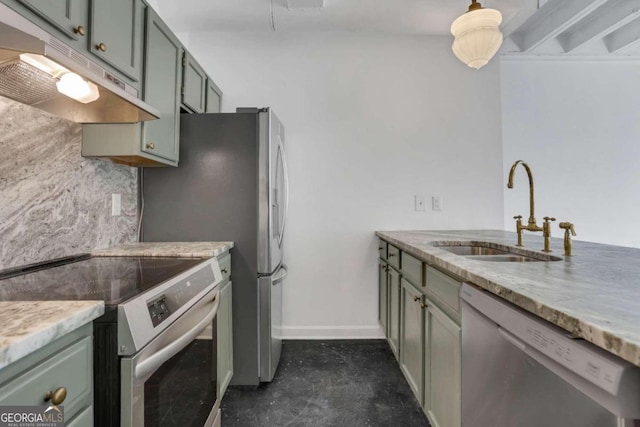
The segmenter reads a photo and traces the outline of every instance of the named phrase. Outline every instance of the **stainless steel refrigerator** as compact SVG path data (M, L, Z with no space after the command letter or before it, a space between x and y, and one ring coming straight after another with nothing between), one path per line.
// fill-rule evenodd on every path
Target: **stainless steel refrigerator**
M271 381L278 366L281 348L282 302L282 285L287 272L283 257L283 250L288 200L288 180L284 144L284 127L270 108L242 108L233 113L199 114L181 114L180 159L178 168L145 168L142 175L143 217L143 241L233 241L231 276L233 284L232 300L233 316L234 372L232 385L256 385L260 382Z

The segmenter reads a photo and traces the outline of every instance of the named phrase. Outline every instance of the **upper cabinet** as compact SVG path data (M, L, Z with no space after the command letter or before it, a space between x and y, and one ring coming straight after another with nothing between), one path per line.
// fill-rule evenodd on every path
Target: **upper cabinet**
M142 133L141 150L149 154L161 157L177 165L179 151L179 104L182 69L181 64L182 48L180 42L153 10L149 7L148 12L147 27L144 101L160 110L161 114L160 119L142 123Z
M60 0L54 1L32 0L21 0L19 1L69 38L66 41L78 42L85 46L88 29L89 17L87 0Z
M134 81L140 81L142 73L144 22L144 12L146 7L142 0L91 0L90 51L97 56L114 67Z
M144 0L0 0L54 36L114 75L109 78L127 84L137 91L137 96L160 112L160 119L134 124L87 124L83 126L82 156L100 158L131 166L177 166L179 153L180 115L181 110L188 113L220 112L222 92L164 22Z
M204 111L207 113L219 113L221 110L221 103L222 91L218 87L212 80L213 79L209 78L207 80L206 110Z
M183 61L183 74L182 103L183 107L187 110L194 113L201 113L205 112L206 106L206 100L207 78L206 74L203 69L188 52L185 51Z

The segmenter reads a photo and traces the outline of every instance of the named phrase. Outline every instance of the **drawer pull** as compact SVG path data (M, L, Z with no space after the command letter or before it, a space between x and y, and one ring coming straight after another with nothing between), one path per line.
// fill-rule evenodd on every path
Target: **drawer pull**
M394 253L392 253L387 256L390 258L396 256L396 254Z
M84 36L86 33L86 31L84 27L83 26L79 26L74 28L73 27L73 32L81 36Z
M67 389L64 387L60 387L53 391L49 391L45 394L44 399L44 401L51 401L52 404L57 406L58 405L62 404L65 399L67 395Z
M107 47L105 43L100 43L96 45L96 48L102 52L106 52L107 51Z
M221 271L223 274L227 274L228 273L228 269L225 267L221 269Z
M379 251L384 249L382 248L384 247L379 247L378 249Z

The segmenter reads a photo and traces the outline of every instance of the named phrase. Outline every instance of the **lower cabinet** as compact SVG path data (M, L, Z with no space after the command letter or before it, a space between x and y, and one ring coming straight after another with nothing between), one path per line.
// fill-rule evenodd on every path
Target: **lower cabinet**
M421 269L417 259L406 255L389 244L389 249L396 249L400 272L382 259L378 261L380 302L379 313L381 325L386 312L386 337L405 377L433 427L461 427L461 339L459 291L461 284L459 280L428 265ZM422 276L421 271L426 272L421 286L414 283ZM403 258L410 261L407 265L403 265Z
M60 403L64 408L64 417L70 426L79 427L88 427L93 425L93 345L91 324L88 324L62 337L29 355L0 370L0 405L46 405L56 399L56 394L64 395ZM52 396L50 401L45 396Z
M433 427L455 427L460 426L461 406L461 327L435 306L432 302L429 306L424 322L425 340L429 342L425 347L424 379L425 389L423 406L431 422Z
M389 268L386 262L379 260L379 267L378 271L379 281L379 299L378 314L379 322L383 329L386 336L388 328L388 309L387 311L388 303L388 294L389 290L388 285L388 274Z
M418 401L422 401L423 385L423 368L424 364L423 360L424 352L424 307L422 294L408 281L402 278L401 283L401 324L400 347L400 365L401 369L404 374Z
M220 291L220 303L217 316L217 347L218 351L217 356L218 388L218 396L223 397L233 375L233 344L232 321L232 281L227 281L222 287Z
M400 276L398 272L392 268L389 268L388 276L387 276L389 292L388 295L388 311L389 315L388 320L388 327L387 338L392 351L397 360L399 357L399 347L400 325Z

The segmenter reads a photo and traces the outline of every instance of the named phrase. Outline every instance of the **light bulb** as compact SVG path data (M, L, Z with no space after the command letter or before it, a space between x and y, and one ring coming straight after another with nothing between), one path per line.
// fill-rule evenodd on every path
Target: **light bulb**
M56 84L58 91L63 94L82 103L89 103L98 99L100 95L97 86L91 82L85 80L77 74L70 72L66 72L58 77Z

